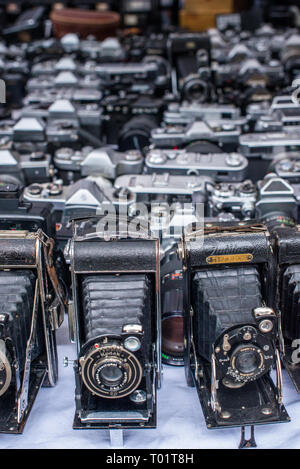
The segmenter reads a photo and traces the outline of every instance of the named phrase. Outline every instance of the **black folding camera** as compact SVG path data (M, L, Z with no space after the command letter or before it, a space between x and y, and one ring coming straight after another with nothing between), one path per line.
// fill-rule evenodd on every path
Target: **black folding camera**
M211 45L209 36L205 33L180 32L170 34L167 45L168 49L168 57L170 62L173 67L172 76L172 92L176 97L180 97L185 100L201 103L209 101L211 97L210 76L209 70Z
M242 438L240 447L255 445L253 424L264 424L289 421L289 417L282 403L281 363L278 347L278 315L275 309L276 262L270 247L269 234L265 226L257 223L249 224L241 222L235 226L227 224L208 224L203 230L187 232L183 241L179 244L178 253L182 260L185 279L185 365L188 385L196 386L208 429L242 426ZM252 437L247 442L244 437L244 428L252 425ZM277 382L276 386L270 376L272 367L276 368Z
M65 257L69 259L72 278L73 299L74 303L69 316L72 340L76 342L78 357L74 364L76 388L76 408L73 429L93 428L121 429L125 427L156 427L156 389L159 384L161 371L160 360L159 248L158 241L149 237L141 231L140 236L123 234L120 228L112 235L105 231L101 218L91 217L74 221L74 234L65 250Z
M39 389L41 385L54 386L57 380L58 372L55 331L63 322L65 306L65 295L58 279L54 265L54 241L44 233L51 222L51 205L42 203L35 205L19 203L17 187L11 185L0 185L0 300L0 433L22 433L25 424Z
M281 313L282 334L284 339L283 362L296 388L298 393L300 393L300 355L299 351L300 341L300 304L299 300L300 290L300 227L297 225L292 226L291 220L286 218L281 217L273 228L272 233L274 248L277 256L278 272L278 295L279 309Z

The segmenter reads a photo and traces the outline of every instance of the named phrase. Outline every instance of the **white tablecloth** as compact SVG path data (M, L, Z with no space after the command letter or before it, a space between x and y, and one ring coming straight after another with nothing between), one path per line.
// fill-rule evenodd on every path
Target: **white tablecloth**
M240 438L240 429L214 430L207 430L195 388L187 388L183 368L164 366L164 374L163 387L158 393L158 425L156 429L126 430L124 434L124 448L142 448L157 449L162 448L173 449L216 448L220 449L237 448ZM72 430L74 412L74 375L72 366L63 368L63 357L68 355L69 359L75 359L75 347L68 342L67 320L62 327L58 332L58 343L60 374L59 382L55 388L41 388L26 425L23 435L0 435L0 448L70 448L83 449L110 448L109 432L105 430ZM284 370L284 402L292 421L288 423L255 427L255 434L258 447L262 449L277 448L300 448L300 396L296 392L288 376Z

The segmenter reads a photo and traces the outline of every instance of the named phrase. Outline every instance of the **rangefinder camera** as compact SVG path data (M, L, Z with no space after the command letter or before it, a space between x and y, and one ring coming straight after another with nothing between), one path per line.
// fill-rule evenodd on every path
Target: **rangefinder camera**
M229 120L247 123L246 120L241 117L241 113L239 108L230 104L222 104L214 103L200 104L196 102L183 102L182 104L176 103L170 103L164 112L163 117L164 122L169 125L184 125L196 120L206 120L210 121L223 120Z
M236 153L212 153L204 154L193 152L188 149L177 150L167 149L157 149L155 148L146 153L145 162L145 168L148 173L160 173L196 175L206 175L211 177L216 181L241 181L245 178L248 162L246 158L240 154Z

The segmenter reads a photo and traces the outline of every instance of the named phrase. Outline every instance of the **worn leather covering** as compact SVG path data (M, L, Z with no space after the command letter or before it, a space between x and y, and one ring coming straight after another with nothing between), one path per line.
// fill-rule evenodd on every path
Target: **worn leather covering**
M251 324L255 323L252 313L253 309L262 305L261 287L259 274L257 270L254 266L242 266L238 267L225 267L199 271L195 273L192 282L192 304L194 312L194 340L198 347L199 353L209 360L212 350L212 346L218 337L227 329L240 324Z

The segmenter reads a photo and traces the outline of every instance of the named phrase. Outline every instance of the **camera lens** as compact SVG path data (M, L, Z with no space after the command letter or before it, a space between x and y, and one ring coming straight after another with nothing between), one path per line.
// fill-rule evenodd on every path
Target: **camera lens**
M158 126L156 119L152 116L145 116L141 115L140 117L135 116L126 123L121 130L119 136L119 147L120 151L135 150L142 151L144 147L148 146L150 142L151 135L151 131Z
M254 351L244 351L240 352L236 359L236 367L241 373L246 374L250 374L254 373L257 368L258 368L260 361L259 357L257 355Z
M108 386L117 386L121 382L123 377L123 373L121 369L116 366L111 364L112 365L105 366L100 372L101 381L102 381Z
M163 320L162 325L162 345L163 357L167 363L173 361L175 362L170 364L181 364L183 358L184 348L183 316L177 316L172 316Z
M256 346L252 345L242 346L238 348L233 352L232 359L232 368L242 375L252 376L258 372L261 368L264 360L261 351Z
M115 343L107 344L101 344L96 343L88 352L85 356L80 359L83 382L92 393L101 397L112 399L121 398L130 394L138 387L142 378L142 369L139 361L134 354L124 348L119 344Z
M197 77L193 77L185 81L182 87L182 91L183 99L185 99L189 101L190 102L196 102L201 103L205 101L208 96L208 87L206 83L202 80Z

